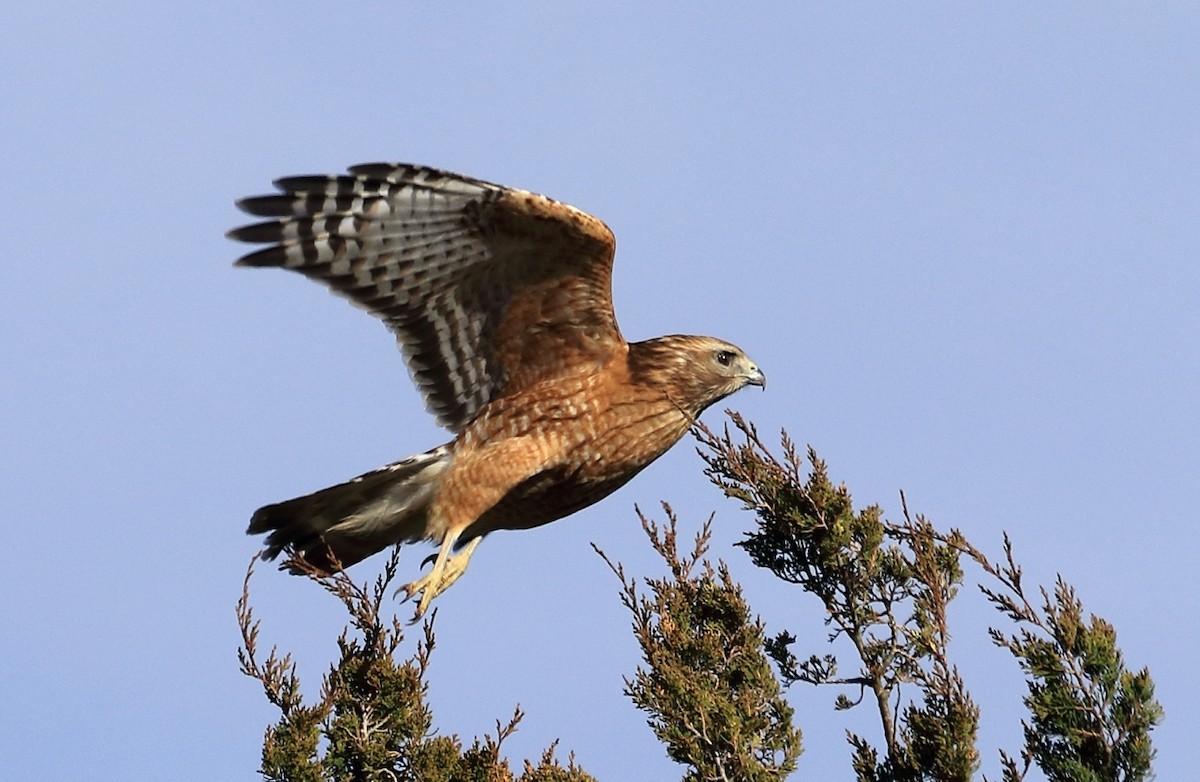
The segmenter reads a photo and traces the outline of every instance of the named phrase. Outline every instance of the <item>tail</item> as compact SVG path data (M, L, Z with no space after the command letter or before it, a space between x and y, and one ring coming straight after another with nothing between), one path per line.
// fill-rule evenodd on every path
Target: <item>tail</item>
M311 494L263 507L253 514L247 534L268 533L262 557L273 560L283 551L296 554L318 569L330 572L336 569L335 562L345 568L395 543L417 541L428 536L427 517L437 480L454 458L449 443L427 452L396 462L343 483Z

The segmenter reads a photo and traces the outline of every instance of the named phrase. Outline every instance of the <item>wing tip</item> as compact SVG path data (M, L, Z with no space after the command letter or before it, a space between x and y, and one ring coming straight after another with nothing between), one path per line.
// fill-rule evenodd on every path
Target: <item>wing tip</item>
M265 217L286 217L294 215L295 196L287 194L267 194L263 195L251 196L238 199L234 202L236 207L241 211L252 216Z
M226 239L246 243L278 242L278 223L268 222L246 225L228 230L225 234ZM234 267L271 267L285 265L286 253L281 245L275 244L245 254L234 262ZM270 235L264 235L264 231L270 232Z
M234 262L234 267L249 268L278 267L284 266L286 262L286 252L282 246L276 245L245 254Z

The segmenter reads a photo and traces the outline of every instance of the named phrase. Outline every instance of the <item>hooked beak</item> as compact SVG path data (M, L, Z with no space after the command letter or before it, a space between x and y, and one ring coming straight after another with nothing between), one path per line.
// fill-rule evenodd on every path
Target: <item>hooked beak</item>
M765 390L766 384L766 379L765 375L756 365L752 365L750 370L745 376L747 385L755 385Z

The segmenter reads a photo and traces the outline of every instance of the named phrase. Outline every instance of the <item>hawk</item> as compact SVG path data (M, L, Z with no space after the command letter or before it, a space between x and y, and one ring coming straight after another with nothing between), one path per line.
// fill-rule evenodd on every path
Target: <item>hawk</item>
M283 177L274 183L281 192L238 200L240 210L265 220L229 231L233 240L268 245L242 257L237 266L277 267L301 273L381 319L395 336L413 380L437 421L454 435L451 442L314 493L261 508L252 515L248 534L268 533L263 557L271 560L285 550L321 572L346 567L392 545L427 540L440 546L429 573L402 588L408 599L420 594L416 617L463 573L478 543L491 531L528 529L563 518L610 495L675 444L709 405L748 385L765 386L765 375L737 346L713 337L673 335L628 344L616 324L610 286L616 239L604 222L571 206L537 194L409 163L351 166L348 175Z

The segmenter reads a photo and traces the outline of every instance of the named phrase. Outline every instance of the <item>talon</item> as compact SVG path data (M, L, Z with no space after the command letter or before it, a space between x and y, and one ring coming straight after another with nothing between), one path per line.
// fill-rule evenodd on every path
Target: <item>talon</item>
M416 587L416 582L412 582L399 586L393 593L393 599L398 600L402 603L407 602L415 595L418 590Z
M447 552L453 546L454 540L449 538L443 542L440 552L436 556L434 565L430 572L401 588L405 593L404 603L410 600L419 592L420 598L411 623L415 623L425 614L433 600L451 586L465 571L472 555L482 538L473 539L458 553L448 557Z

